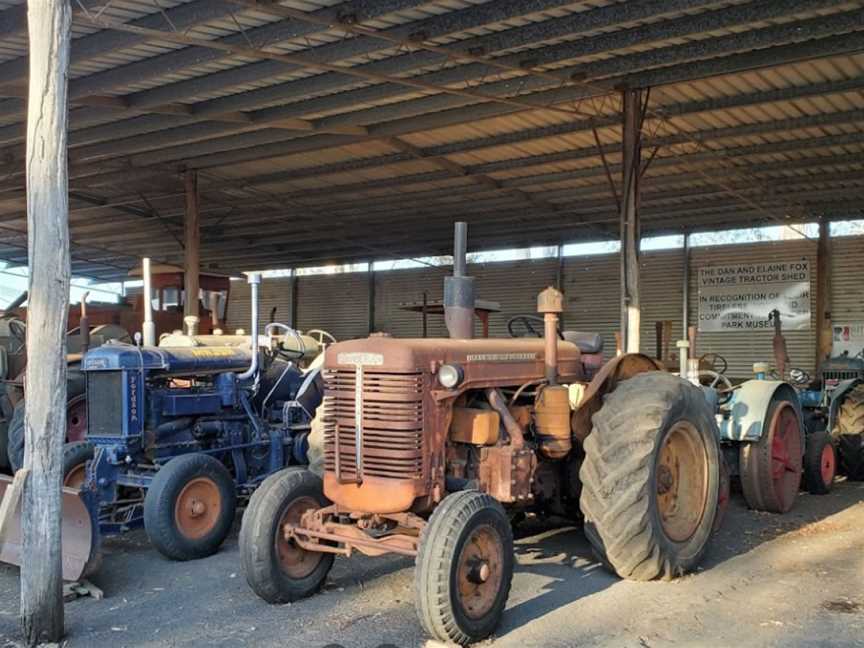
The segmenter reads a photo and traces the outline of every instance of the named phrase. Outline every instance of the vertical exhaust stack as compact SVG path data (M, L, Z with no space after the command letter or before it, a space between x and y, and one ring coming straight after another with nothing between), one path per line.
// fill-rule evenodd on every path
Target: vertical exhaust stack
M90 345L90 332L89 319L87 313L87 299L89 296L89 291L86 291L81 298L80 307L79 330L81 341L81 353L86 353Z
M246 380L253 377L258 369L259 357L258 342L259 316L258 318L259 302L259 286L261 282L261 275L258 273L251 273L248 277L248 281L251 291L251 344L252 358L250 367L245 371L237 376L238 380Z
M475 298L474 278L466 275L467 257L467 222L456 222L454 234L454 258L453 275L445 278L444 295L445 322L451 339L471 339L473 335L473 322Z
M142 327L142 332L144 345L149 346L156 346L155 331L155 325L153 321L152 304L152 279L151 274L150 259L146 257L142 259L143 290L144 320Z
M550 286L538 294L537 305L538 312L544 316L545 366L545 377L550 386L557 385L558 365L558 323L559 315L563 310L563 296L561 292Z

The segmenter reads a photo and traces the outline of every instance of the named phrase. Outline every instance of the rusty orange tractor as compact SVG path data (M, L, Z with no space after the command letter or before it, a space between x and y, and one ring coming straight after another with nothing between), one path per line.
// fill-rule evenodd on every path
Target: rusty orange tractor
M557 323L562 307L562 294L551 287L540 294L537 307L545 322L544 339L470 339L474 281L464 273L464 229L458 224L455 274L445 282L446 318L451 339L398 339L380 336L334 344L326 350L325 373L323 478L307 469L291 468L270 476L254 494L244 517L240 540L242 566L251 589L268 602L283 603L313 594L324 582L335 556L397 554L414 557L416 608L423 628L436 639L464 644L485 638L495 629L507 601L514 564L511 517L523 511L583 519L587 536L605 564L622 577L643 580L675 577L695 567L706 549L719 509L721 458L714 412L699 387L663 371L645 355L625 355L608 362L592 379L594 349L578 343L587 338L559 333Z

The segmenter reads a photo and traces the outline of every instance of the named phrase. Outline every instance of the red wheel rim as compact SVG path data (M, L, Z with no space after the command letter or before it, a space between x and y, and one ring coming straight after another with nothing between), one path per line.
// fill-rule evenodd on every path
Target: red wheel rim
M199 477L191 480L183 487L175 503L175 522L180 533L187 538L194 540L200 539L213 530L221 514L222 504L220 492L215 482L206 477Z
M800 484L801 472L801 454L799 425L797 415L791 404L784 401L776 410L771 422L771 476L774 493L783 511L788 510Z
M820 466L821 476L824 484L827 486L831 485L833 482L836 470L836 459L833 446L829 443L828 443L823 447L820 459Z
M86 401L84 397L80 396L69 403L67 407L67 424L66 428L67 442L83 441L86 437L87 423L87 416Z

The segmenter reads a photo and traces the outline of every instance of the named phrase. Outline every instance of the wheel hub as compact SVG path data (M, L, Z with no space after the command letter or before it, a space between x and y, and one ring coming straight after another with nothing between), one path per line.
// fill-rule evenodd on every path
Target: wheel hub
M700 434L690 421L679 421L671 427L663 439L655 467L655 483L658 510L664 532L672 541L683 542L695 535L708 505L708 453Z
M281 569L291 578L300 579L307 577L313 572L323 558L324 554L305 550L297 544L293 530L300 522L303 515L307 510L320 508L318 503L313 497L299 497L288 504L283 513L277 526L274 540L277 560Z
M198 539L208 534L215 526L220 516L222 504L218 487L210 478L201 477L189 481L180 492L175 503L175 522L180 533L191 539Z
M503 545L499 536L491 527L482 526L475 529L466 540L459 557L456 575L457 581L456 592L463 610L469 618L480 619L493 608L502 584L503 572Z

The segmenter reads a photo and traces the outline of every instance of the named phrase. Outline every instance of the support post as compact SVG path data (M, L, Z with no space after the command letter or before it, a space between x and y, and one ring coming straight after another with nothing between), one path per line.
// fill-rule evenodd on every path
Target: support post
M198 191L197 172L193 170L186 170L185 175L185 207L184 268L184 292L185 296L184 317L199 317L199 308L200 236L199 196Z
M68 0L41 0L28 3L29 58L30 62L26 153L29 292L27 339L27 405L25 417L25 465L30 472L24 488L22 507L22 552L27 558L21 566L21 619L25 644L32 646L44 642L59 643L64 633L61 548L61 490L62 452L66 423L66 380L65 335L67 326L70 283L69 233L68 228L67 97L70 44L71 4Z
M642 102L642 91L638 89L623 90L623 192L621 197L620 222L621 244L621 328L623 349L625 353L639 352L640 344L640 328L641 316L639 290L639 247L640 233L639 210L639 190L641 170L641 129L643 113Z
M689 234L685 231L683 237L683 261L682 278L683 282L682 291L682 338L686 336L687 331L689 324L689 308L690 304L689 300L690 264L690 241Z
M376 291L376 280L373 262L368 262L368 334L370 335L375 332L376 328L375 325L376 315L375 311Z
M817 248L816 325L816 361L815 366L817 370L822 361L831 355L833 343L832 335L831 296L831 245L829 224L823 217L819 222L819 235Z

